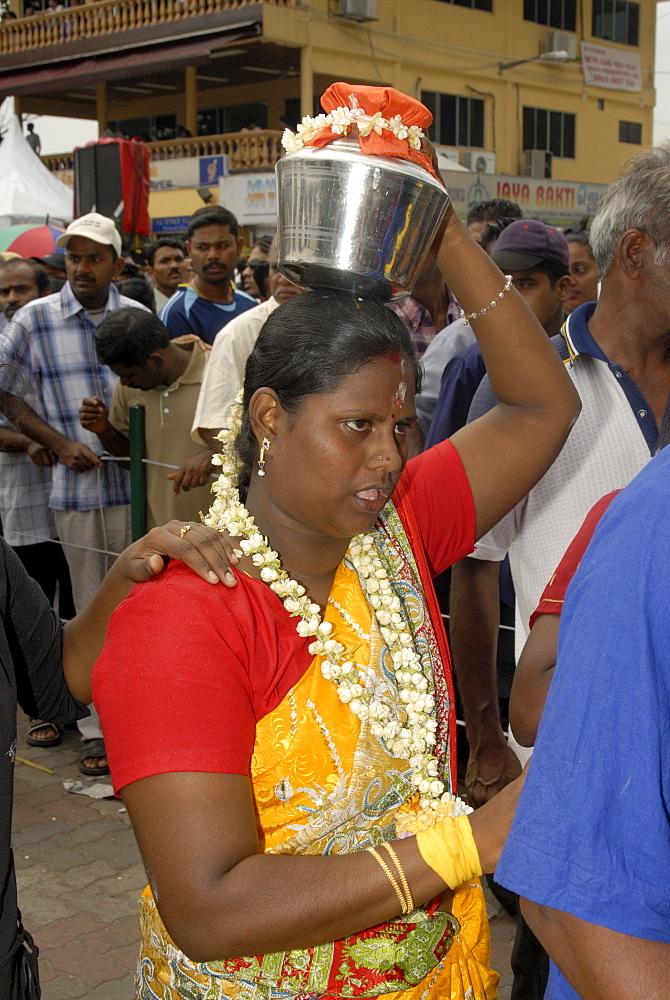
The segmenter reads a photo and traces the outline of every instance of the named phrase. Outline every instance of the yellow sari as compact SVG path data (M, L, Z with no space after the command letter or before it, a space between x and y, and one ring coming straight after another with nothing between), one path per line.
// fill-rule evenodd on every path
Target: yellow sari
M386 1000L495 1000L499 976L489 969L489 936L483 892L477 879L453 892L452 914L437 911L438 900L407 915L339 941L309 949L194 964L171 942L148 887L140 900L141 952L138 966L137 995L140 1000L312 1000L339 997L382 997ZM390 756L382 742L339 700L336 684L321 676L321 657L317 657L276 709L257 722L251 777L257 812L260 852L311 855L348 854L395 838L395 817L416 805L408 762ZM344 560L337 572L324 617L366 675L366 686L374 685L387 698L398 698L384 643L353 568ZM378 549L388 563L390 580L402 580L402 603L418 648L431 657L431 628L416 567L400 519L391 507L378 531Z

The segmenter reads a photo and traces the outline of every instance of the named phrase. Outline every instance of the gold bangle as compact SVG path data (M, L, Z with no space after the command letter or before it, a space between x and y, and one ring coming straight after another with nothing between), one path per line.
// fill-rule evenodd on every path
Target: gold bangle
M387 877L393 888L397 896L400 903L402 913L405 914L412 911L406 910L407 903L398 883L389 867L383 858L379 854L373 846L366 849L375 859Z
M380 846L386 849L397 871L404 894L408 914L413 912L415 907L411 891L403 868L398 858L396 853L389 843L385 842Z
M477 311L465 314L465 310L461 309L460 316L465 326L469 320L484 316L497 305L498 301L503 298L506 293L511 289L513 279L511 274L505 275L505 283L502 291L498 293L496 298L492 300L484 307Z

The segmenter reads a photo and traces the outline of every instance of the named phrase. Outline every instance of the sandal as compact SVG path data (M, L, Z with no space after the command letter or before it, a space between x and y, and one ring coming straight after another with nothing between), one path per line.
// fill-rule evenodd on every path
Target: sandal
M94 739L84 741L80 754L79 772L86 776L97 777L101 777L110 773L107 764L93 767L84 764L83 761L92 758L106 758L106 753L103 739Z
M63 733L61 728L58 724L36 720L32 720L35 724L30 727L26 736L26 742L29 746L40 747L50 747L59 745L62 741L63 737ZM56 735L51 737L41 738L35 734L47 729L52 730Z

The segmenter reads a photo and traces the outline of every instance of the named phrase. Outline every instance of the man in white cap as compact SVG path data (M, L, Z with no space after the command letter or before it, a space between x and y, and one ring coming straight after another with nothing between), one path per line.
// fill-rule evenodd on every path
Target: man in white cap
M3 333L0 351L6 364L0 371L0 409L22 432L50 451L54 461L49 501L71 573L74 602L78 612L85 608L114 558L105 552L119 553L129 542L129 485L127 472L115 462L100 460L101 446L96 436L82 428L77 414L83 398L97 396L109 407L116 379L109 369L98 362L95 347L97 327L107 313L122 306L137 307L137 303L120 295L113 282L123 266L121 238L112 220L94 212L76 219L56 241L65 251L67 281L60 292L32 301L17 311ZM108 772L98 715L92 710L92 716L78 723L84 744L79 767L82 773L97 776ZM26 387L35 409L26 401Z

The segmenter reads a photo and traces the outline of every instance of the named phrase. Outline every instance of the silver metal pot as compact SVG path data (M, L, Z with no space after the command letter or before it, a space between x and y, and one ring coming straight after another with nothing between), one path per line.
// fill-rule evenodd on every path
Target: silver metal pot
M449 202L447 191L424 169L408 160L364 155L356 138L347 135L322 148L307 147L285 156L277 163L278 263L280 270L296 284L310 288L326 287L384 299L406 294L411 290Z

